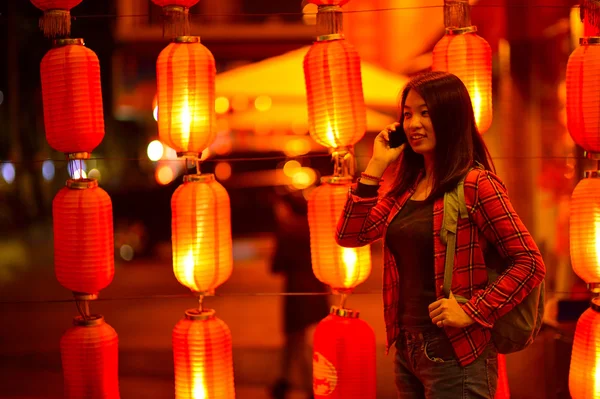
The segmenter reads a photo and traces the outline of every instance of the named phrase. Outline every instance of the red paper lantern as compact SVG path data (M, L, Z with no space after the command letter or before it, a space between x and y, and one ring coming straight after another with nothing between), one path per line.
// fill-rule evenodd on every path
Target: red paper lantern
M506 367L506 360L505 355L499 353L498 358L498 380L496 393L494 399L510 399L510 392Z
M587 151L593 153L600 153L600 38L596 37L580 38L581 45L572 53L567 64L566 83L566 97L567 119L568 128L572 138L576 143Z
M233 265L229 196L223 186L216 181L213 174L184 175L184 182L173 194L171 203L172 209L172 233L173 265L175 276L179 282L195 292L209 293L228 279L231 274Z
M61 355L64 377L64 399L119 399L118 362L118 336L114 329L104 321L103 316L96 315L86 320L76 316L74 322L75 326L66 331L60 342Z
M600 398L600 298L592 298L591 308L585 311L577 322L572 352L569 376L569 387L570 393L573 399L595 399Z
M471 99L478 129L481 134L488 130L492 121L492 71L491 48L487 41L476 34L476 26L453 29L447 27L446 34L435 46L433 51L432 70L437 71L446 71L459 77L468 89Z
M55 41L56 46L43 57L41 64L41 79L46 137L51 147L58 151L65 153L90 153L102 140L104 136L104 124L99 61L95 53L84 46L83 39L64 39Z
M358 312L332 307L332 313L320 322L315 330L313 356L313 390L315 398L330 399L376 399L376 371L375 338L374 332L368 324L358 318Z
M338 34L325 36L331 40L316 41L311 47L304 58L304 70L307 96L309 131L312 138L319 144L332 149L351 146L360 140L364 136L366 129L366 110L363 93L361 71L360 58L356 50Z
M335 233L338 220L342 213L347 197L352 178L340 178L330 177L324 179L324 183L312 191L308 200L308 218L310 230L312 263L313 270L317 278L334 289L342 292L350 290L365 281L371 273L371 262L370 245L357 248L345 248L338 245L335 240Z
M81 3L82 0L31 0L32 4L45 13L40 19L39 25L45 36L49 37L64 36L70 35L71 25L71 21L70 10L74 7Z
M309 0L309 3L311 3L319 6L332 5L342 6L348 3L351 0Z
M600 180L599 172L586 172L586 177L579 182L573 192L570 207L570 251L573 270L581 278L596 292L600 292L600 222Z
M104 190L98 187L97 181L93 179L83 179L81 180L68 180L67 185L58 192L53 201L54 249L55 272L57 278L61 285L77 294L90 294L94 295L111 283L114 273L114 255L112 205L110 198Z
M187 36L178 38L161 52L157 61L157 79L158 119L159 136L160 140L177 151L179 156L190 156L198 158L200 153L214 141L216 135L215 126L215 76L216 72L214 58L210 51L200 43L200 38Z
M184 319L180 320L174 329L172 337L173 343L175 374L175 399L235 399L234 378L232 360L232 342L230 330L224 322L216 317L214 310L205 310L201 312L194 310L187 310Z

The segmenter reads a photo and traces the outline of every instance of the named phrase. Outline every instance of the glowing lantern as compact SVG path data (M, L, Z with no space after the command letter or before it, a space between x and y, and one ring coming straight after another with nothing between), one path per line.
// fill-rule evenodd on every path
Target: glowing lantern
M566 101L568 129L574 141L588 152L595 153L600 153L600 37L590 37L580 39L580 46L571 55L567 64L566 83Z
M178 281L195 292L209 293L228 279L231 274L233 265L230 217L230 204L229 197L225 189L215 179L213 174L184 175L184 182L173 194L171 203L172 209L172 240L174 273Z
M331 314L321 321L315 330L313 356L313 390L315 398L330 399L376 399L376 370L375 337L374 332L368 324L358 318L358 312L332 307Z
M76 157L83 158L89 158L89 154L102 140L104 136L104 124L99 61L95 53L84 46L83 39L63 39L55 41L55 47L44 56L41 62L41 79L46 137L51 147L58 151L69 154L78 153L87 153Z
M506 366L506 360L505 355L499 354L498 357L498 380L496 393L493 399L510 399L510 392L507 373Z
M60 341L61 356L64 376L64 399L90 399L94 398L113 399L119 399L118 362L118 336L114 329L104 321L103 316L96 315L84 320L81 316L74 319L74 326L65 332Z
M585 178L579 182L573 192L570 207L570 250L572 266L575 273L587 283L590 289L596 292L600 292L600 176L598 171L588 172Z
M162 51L157 60L157 79L158 119L159 137L161 141L177 151L179 156L187 156L198 158L200 153L212 143L216 137L215 96L215 76L216 72L214 58L210 51L200 43L200 37L179 37Z
M370 246L365 246L358 248L344 248L338 245L335 240L335 232L338 220L341 215L346 200L349 187L351 183L351 178L331 178L325 178L324 183L312 191L308 201L308 217L310 229L312 262L313 270L317 278L337 291L346 293L367 279L371 271L371 263Z
M366 108L364 102L362 83L360 58L357 51L344 38L342 33L343 19L340 6L348 2L344 0L311 0L312 3L320 6L317 16L317 29L322 33L308 51L304 59L304 69L307 98L310 136L319 144L332 149L351 146L360 140L364 135L366 128Z
M569 387L570 393L573 399L600 399L600 298L592 298L591 308L585 311L577 322L572 352L569 376Z
M49 37L64 36L70 36L71 22L70 10L74 7L81 3L82 0L31 0L33 5L44 12L44 14L40 19L39 25L45 36Z
M173 37L189 35L190 31L189 20L189 8L197 4L199 0L152 0L153 3L161 7L162 6L164 19L163 24L163 36Z
M232 360L232 342L230 330L224 322L216 317L214 310L205 310L201 312L197 310L187 310L184 319L180 320L174 328L172 337L173 343L175 374L175 399L235 399L234 378Z
M112 204L109 196L104 190L98 187L98 182L93 179L82 179L80 180L68 180L66 186L59 191L53 201L54 251L55 270L56 276L60 284L76 294L89 294L94 295L111 283L114 273L114 252Z
M306 55L304 61L304 68L307 97L310 135L318 144L331 148L345 147L353 145L363 137L366 129L366 111L363 94L360 61L359 55L352 46L341 37L337 39L318 41L313 44Z
M491 49L487 41L476 34L477 29L473 26L462 28L446 28L446 35L434 46L432 67L433 71L445 71L458 76L467 88L470 95L477 125L479 132L483 133L489 129L492 121L492 70Z

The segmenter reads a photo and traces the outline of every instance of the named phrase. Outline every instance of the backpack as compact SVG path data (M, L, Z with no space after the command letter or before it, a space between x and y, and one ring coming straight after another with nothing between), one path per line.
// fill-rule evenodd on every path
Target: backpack
M545 282L536 287L516 306L496 321L492 329L492 339L499 353L506 354L523 350L532 343L538 334L542 324L544 311L544 300ZM446 243L446 253L443 290L444 295L447 299L450 295L456 243L458 220L469 217L464 195L464 177L454 189L444 194L444 213L441 234L442 241ZM506 263L492 245L487 245L487 254L484 249L484 256L488 277L488 282L493 282L506 268ZM465 297L454 296L460 304L468 301Z

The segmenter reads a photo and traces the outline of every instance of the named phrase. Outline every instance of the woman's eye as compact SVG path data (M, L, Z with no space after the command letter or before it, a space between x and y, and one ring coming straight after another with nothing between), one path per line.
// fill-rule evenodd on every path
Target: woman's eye
M426 110L425 110L421 112L422 116L429 116L429 112Z
M410 113L406 112L405 111L404 116L405 119L410 118Z

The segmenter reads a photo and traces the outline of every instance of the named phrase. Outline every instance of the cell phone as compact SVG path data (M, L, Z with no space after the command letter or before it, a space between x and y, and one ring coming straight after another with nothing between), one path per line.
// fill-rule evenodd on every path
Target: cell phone
M389 142L390 148L396 148L407 142L407 139L403 129L401 125L398 125L395 130L390 131L389 136Z

